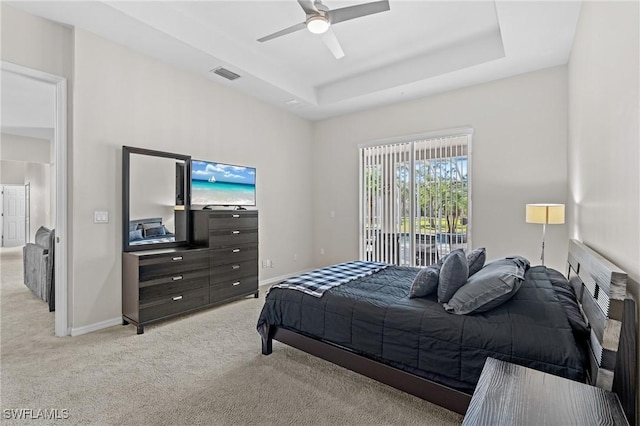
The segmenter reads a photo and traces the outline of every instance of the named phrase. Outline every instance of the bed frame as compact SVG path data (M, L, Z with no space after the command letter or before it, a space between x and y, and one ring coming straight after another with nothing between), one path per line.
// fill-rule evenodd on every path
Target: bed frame
M630 299L625 299L627 278L625 273L587 246L572 239L569 246L568 273L577 295L585 316L592 328L589 370L587 374L591 383L617 393L630 424L635 424L636 412L636 376L637 372L635 303ZM472 395L443 385L359 354L338 345L317 339L277 326L265 324L259 329L262 339L262 355L272 354L272 340L276 340L303 351L458 413L465 414Z

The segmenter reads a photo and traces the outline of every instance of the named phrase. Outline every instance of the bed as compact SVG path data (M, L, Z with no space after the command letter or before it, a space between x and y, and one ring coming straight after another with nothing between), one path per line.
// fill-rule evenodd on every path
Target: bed
M612 371L616 368L617 342L622 330L613 323L621 323L622 308L620 302L625 296L619 269L606 277L612 266L583 244L572 240L569 258L569 280L543 266L535 266L528 269L520 288L509 301L485 313L466 315L454 315L446 312L435 296L409 299L408 293L418 268L392 266L327 290L321 298L300 292L279 288L270 289L258 322L258 330L262 338L262 354L272 353L272 340L275 339L460 413L465 412L485 361L488 356L580 381L589 380L604 387L611 386ZM592 301L614 307L613 318L588 320L592 328L580 333L574 327L558 294L568 287L575 288L582 304L576 307L578 313L593 311ZM605 266L599 284L595 284L592 272L596 264ZM598 355L597 342L602 342L606 334L607 342ZM590 282L584 285L578 271Z
M163 223L161 218L147 218L145 219L130 220L129 225L129 245L132 246L158 243L175 242L175 234L169 231Z

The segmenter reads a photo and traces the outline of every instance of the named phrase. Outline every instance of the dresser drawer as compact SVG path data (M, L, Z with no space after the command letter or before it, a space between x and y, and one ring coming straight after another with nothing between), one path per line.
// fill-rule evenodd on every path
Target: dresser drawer
M163 298L176 296L188 291L207 288L209 285L209 275L207 270L204 270L205 273L200 276L188 279L171 281L163 284L159 284L151 286L141 287L139 293L139 303L143 305Z
M205 305L209 303L209 288L200 288L193 290L187 291L173 296L169 296L147 303L140 305L139 314L139 322L144 322L187 311Z
M258 228L258 217L257 212L242 213L238 212L216 212L209 215L209 229L214 230L237 229Z
M244 244L258 244L258 229L232 229L230 230L222 230L210 231L209 236L209 247L212 248L227 247L236 246Z
M210 286L210 301L213 303L227 299L232 297L257 291L258 287L258 278L257 275L252 277L248 277L230 281L226 281L218 284Z
M145 257L140 260L139 273L139 280L142 282L157 279L162 277L178 275L185 271L203 269L209 268L209 254L208 250L190 250L188 251L181 251L167 254Z
M243 246L232 247L228 247L210 250L211 256L210 263L212 267L230 263L241 262L247 260L254 260L258 259L258 249L257 245L241 245Z
M203 268L194 270L189 269L181 270L168 275L163 275L163 276L143 281L140 281L139 286L141 288L160 286L172 283L179 283L201 278L208 278L209 274L209 270L208 266Z
M240 277L257 276L258 274L258 266L256 260L249 260L247 261L234 263L213 267L210 270L210 283L212 284L239 279Z

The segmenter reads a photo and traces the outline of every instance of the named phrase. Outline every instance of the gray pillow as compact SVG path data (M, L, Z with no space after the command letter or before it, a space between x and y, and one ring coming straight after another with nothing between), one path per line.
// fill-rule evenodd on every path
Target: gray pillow
M138 229L129 232L129 240L132 241L141 240L143 239L142 230Z
M160 224L160 226L145 228L144 230L144 234L145 238L163 236L166 234L166 230L164 226Z
M420 270L413 281L409 294L409 298L424 297L433 293L437 290L440 270L440 266L436 265L431 265Z
M44 248L49 249L51 237L51 230L43 226L41 226L37 231L35 237L35 244L36 244Z
M456 249L447 256L443 263L440 271L438 287L438 301L441 303L447 303L451 298L467 281L469 269L465 253L463 249Z
M142 223L141 226L143 230L146 230L150 228L154 228L162 226L162 223L160 222L148 222L146 223Z
M469 269L469 276L473 275L480 270L484 266L486 259L486 248L479 248L467 253L466 257Z
M484 312L488 311L508 301L519 289L524 278L526 267L519 259L507 258L491 262L471 277L465 285L458 290L444 306L446 311L460 315Z

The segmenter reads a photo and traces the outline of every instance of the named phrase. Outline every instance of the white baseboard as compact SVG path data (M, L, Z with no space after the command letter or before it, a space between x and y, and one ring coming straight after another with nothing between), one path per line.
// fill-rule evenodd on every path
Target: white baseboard
M106 328L118 325L122 325L122 316L115 318L92 324L76 328L71 328L71 336L73 337L81 335L100 330Z
M300 274L313 270L315 268L310 268L303 270L283 275L262 280L259 280L259 286L261 287L274 284Z

